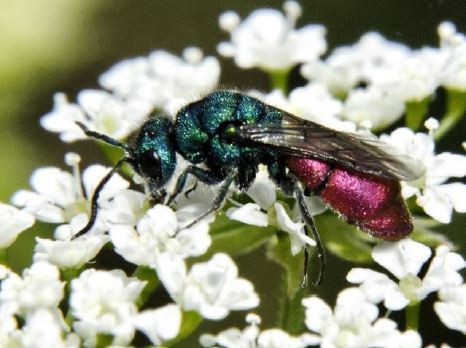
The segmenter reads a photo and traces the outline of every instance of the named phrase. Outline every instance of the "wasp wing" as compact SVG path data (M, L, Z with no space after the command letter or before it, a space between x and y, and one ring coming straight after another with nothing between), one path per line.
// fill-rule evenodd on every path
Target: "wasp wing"
M284 112L284 124L245 124L239 127L238 134L240 139L268 145L277 149L280 153L291 156L304 157L309 157L338 165L347 168L381 177L405 181L415 180L421 176L425 170L421 162L399 153L396 149L372 136L337 131L312 122L303 120Z

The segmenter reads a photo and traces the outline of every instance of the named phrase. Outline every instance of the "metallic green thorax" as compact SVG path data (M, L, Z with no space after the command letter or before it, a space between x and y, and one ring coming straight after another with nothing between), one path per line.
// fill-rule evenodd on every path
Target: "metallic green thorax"
M235 128L242 124L263 123L281 124L282 118L282 111L269 106L257 99L246 95L231 91L217 91L196 102L187 105L178 112L174 132L178 151L189 161L193 163L198 163L206 161L209 167L226 170L232 166L246 169L247 165L255 166L262 162L261 153L257 146L252 147L234 140Z
M176 166L176 153L172 142L171 135L173 124L168 118L160 117L154 117L144 124L139 134L134 147L136 157L134 162L137 163L137 171L148 180L150 179L158 186L163 186L172 176Z

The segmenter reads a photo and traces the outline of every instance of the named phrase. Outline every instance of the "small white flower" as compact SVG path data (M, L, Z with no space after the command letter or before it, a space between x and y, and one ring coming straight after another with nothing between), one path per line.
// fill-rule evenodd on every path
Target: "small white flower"
M163 205L157 205L151 208L143 218L138 223L136 229L132 226L126 225L117 225L112 227L110 231L110 237L116 252L123 256L127 261L140 265L149 265L153 264L161 253L168 252L185 258L191 256L198 256L204 253L210 245L211 241L208 231L208 222L204 220L187 229L177 232L183 225L178 223L178 219L179 211L175 212L168 207Z
M269 212L274 211L276 215L276 227L290 234L291 248L292 255L298 254L306 244L312 246L316 245L315 241L304 234L304 224L302 221L296 222L289 216L286 210L281 203L276 202L276 186L269 177L267 171L260 169L256 179L251 188L246 191L246 194L252 198L256 203L249 203L235 207L229 208L226 213L229 218L235 220L248 224L262 227L269 226L271 222L269 219ZM316 203L316 197L306 198L306 204L311 215L321 214L326 208L322 204ZM296 203L292 213L296 220L300 220L301 216Z
M276 227L290 234L291 253L295 255L299 253L305 245L315 246L316 244L313 239L305 235L304 228L304 224L302 221L296 222L291 219L281 203L276 202L270 209L274 209L276 214ZM247 204L236 207L229 208L226 213L229 218L244 223L261 227L269 226L270 223L268 213L261 212L261 206L254 203L247 203ZM269 205L270 201L269 199L263 200L259 193L259 187L260 187L267 191L271 186L275 192L275 186L270 180L270 184L269 188L260 184L260 186L253 189L252 191L252 198L257 197L267 206ZM311 207L310 211L312 215L320 213L323 211L320 206L308 205L308 207ZM297 220L300 219L299 211L293 215L298 215ZM271 196L266 193L261 196ZM247 194L251 196L248 189ZM265 180L263 178L259 180Z
M413 52L395 64L375 69L370 76L370 82L376 87L391 96L395 97L401 101L413 101L418 102L432 95L440 84L441 73L444 65L444 61L438 50L430 49L424 49L422 50Z
M407 47L398 43L391 42L382 37L379 33L370 32L363 35L357 43L351 46L344 46L336 48L324 62L320 61L313 61L307 64L302 67L302 75L312 81L316 81L322 83L327 86L334 95L345 95L353 88L361 82L369 83L375 70L397 64L405 59L410 51Z
M162 50L153 51L148 57L142 57L126 60L118 63L102 75L99 80L102 86L112 91L120 97L146 101L153 108L164 109L169 112L173 108L170 104L178 104L197 95L205 93L214 89L218 83L220 72L220 66L217 59L209 56L204 58L201 49L190 47L183 52L182 58Z
M425 173L423 177L413 182L404 183L402 193L405 199L413 195L417 196L417 204L421 206L427 214L442 223L449 223L451 220L452 211L462 212L466 212L466 185L458 182L444 184L451 177L463 178L466 174L466 156L446 152L436 155L434 151L435 144L431 134L415 133L408 128L398 128L389 135L382 135L381 139L398 149L401 153L407 155L412 158L421 161L425 168Z
M266 210L270 208L276 200L276 186L270 178L266 168L264 166L260 166L258 171L256 174L256 178L252 185L246 192L249 197L263 209Z
M150 206L148 196L135 190L126 189L117 193L113 198L113 199L105 204L106 218L109 223L113 224L136 225L147 212Z
M11 272L2 283L0 295L0 307L6 306L12 308L14 312L22 314L31 312L41 308L54 308L58 306L63 296L63 289L64 285L60 280L59 270L56 266L44 261L33 263L31 267L24 270L22 278Z
M402 116L405 109L404 103L399 99L375 87L370 87L366 89L358 88L350 91L345 103L342 113L344 118L348 119L358 124L364 121L370 121L373 128L377 129L384 128L396 121Z
M92 269L88 269L81 273L79 277L71 281L71 293L69 303L73 316L77 319L73 325L74 330L85 339L85 345L91 346L95 344L96 334L110 334L114 336L113 344L122 345L127 344L132 341L134 334L135 326L134 321L137 315L136 300L145 286L145 282L140 281L136 278L128 278L122 270L102 271Z
M147 117L152 110L151 105L147 102L134 98L123 100L107 92L99 90L84 90L78 93L77 99L78 103L86 115L86 119L81 122L90 129L107 135L116 139L124 139L139 127Z
M331 123L330 118L337 118L341 114L343 107L342 102L330 94L329 91L325 85L317 83L310 83L305 86L296 88L291 91L289 97L289 103L293 113L307 120L326 125Z
M466 335L466 284L462 284L454 287L445 287L439 290L439 301L434 304L434 309L441 320L448 328L459 331Z
M26 322L21 331L17 333L22 347L38 347L77 348L80 346L79 338L74 334L69 334L65 339L64 328L62 322L63 318L58 318L57 314L45 309L39 309L26 317Z
M123 139L140 126L151 110L151 106L148 102L136 99L124 100L118 98L104 91L96 90L83 90L78 95L78 104L72 104L68 102L66 96L61 93L55 95L54 102L54 109L41 118L41 125L46 129L52 132L60 133L60 138L66 142L71 142L87 137L76 123L78 121L82 123L90 129L102 133L106 134L114 138Z
M40 120L42 127L51 132L60 133L60 139L65 142L71 142L85 138L85 135L80 128L76 125L76 121L85 121L85 115L82 109L77 104L69 103L65 93L56 93L54 96L54 106L52 111L44 115Z
M37 243L33 257L34 262L41 260L45 260L57 265L60 269L75 268L79 268L96 256L105 244L109 241L109 237L105 235L86 235L74 241L64 240L52 240L39 238L35 238Z
M182 314L180 309L177 305L171 304L154 310L146 310L139 313L135 319L135 325L137 329L145 334L151 341L153 345L160 346L162 342L175 338L179 331L181 324Z
M391 320L384 318L378 318L378 310L377 306L367 301L363 292L357 288L348 288L339 293L335 307L333 311L324 301L315 296L303 299L303 304L305 308L306 325L311 331L320 335L320 347L345 347L349 348L374 347L403 347L403 343L406 338L396 329L396 323ZM419 337L417 344L411 347L421 347L421 341Z
M277 216L277 222L279 227L284 231L290 234L291 250L292 255L295 255L299 253L305 245L316 246L316 242L311 238L305 234L304 229L304 222L295 222L291 220L282 204L278 203L275 203L275 209Z
M276 186L271 180L265 167L261 166L256 175L256 179L246 193L256 203L248 203L241 206L238 202L239 207L232 207L227 210L226 215L231 219L239 221L248 224L263 227L268 226L269 222L268 215L261 210L268 211L276 200Z
M61 224L56 231L56 237L63 240L69 239L74 234L84 227L87 222L86 216L90 213L90 200L101 179L111 170L100 165L92 165L86 169L81 177L77 163L73 163L73 174L54 167L38 168L31 176L30 183L34 191L20 190L13 196L12 201L15 205L24 207L24 210L34 215L38 220L50 223ZM118 192L128 187L129 183L116 173L104 187L100 194L98 203L101 205L110 199ZM100 207L96 223L93 228L94 231L103 231L102 221L106 209Z
M261 9L253 11L241 24L239 18L234 12L230 11L223 14L219 20L222 28L230 33L232 41L219 43L218 50L220 54L227 57L234 57L235 63L242 68L258 67L268 71L287 70L299 63L314 60L326 51L325 28L320 25L308 25L299 29L295 29L295 23L301 12L299 4L293 1L287 1L284 5L285 15L279 11L272 9Z
M210 261L194 264L188 273L184 261L178 257L167 253L159 256L154 266L160 279L170 295L184 310L195 310L207 319L218 320L225 318L231 310L244 310L256 307L259 303L259 299L252 285L248 280L238 277L237 267L228 255L219 253L214 255Z
M242 330L236 328L232 328L221 332L217 335L205 334L200 337L201 346L208 347L219 345L226 348L280 348L284 347L291 348L298 348L305 347L318 343L318 339L314 336L306 333L295 337L280 329L270 329L260 332L258 327L261 318L253 314L248 314L246 321L249 325Z
M21 347L17 333L16 326L16 320L13 315L8 313L4 313L4 310L0 309L0 347Z
M6 204L0 203L0 249L7 248L15 241L19 234L33 225L36 219L30 214L24 211L16 209L16 208Z
M325 86L319 83L313 83L303 87L299 87L291 91L287 99L282 92L277 90L273 91L264 97L266 103L273 105L299 117L309 121L318 123L328 127L342 131L355 132L356 126L352 121L340 119L341 113L343 109L343 105L341 101L331 95Z
M426 273L422 279L417 276L424 263L430 258L431 252L429 248L421 244L408 239L397 242L391 243L385 242L378 245L373 249L372 256L375 261L387 269L399 280L398 284L392 280L387 275L369 269L355 268L348 273L347 280L352 283L360 284L360 288L371 302L376 303L383 301L386 308L393 310L399 310L411 303L416 303L422 300L430 293L449 286L462 284L462 276L457 272L466 266L465 262L459 254L450 252L446 246L437 247L436 255L432 260Z
M262 227L268 226L269 223L267 214L262 212L260 206L256 204L252 203L248 203L238 208L229 208L226 213L226 214L230 219L239 221L243 223L257 226Z
M458 33L453 23L449 22L442 22L438 28L438 32L440 39L440 50L446 55L445 64L445 72L442 77L441 84L448 89L464 91L466 90L466 37L463 33Z

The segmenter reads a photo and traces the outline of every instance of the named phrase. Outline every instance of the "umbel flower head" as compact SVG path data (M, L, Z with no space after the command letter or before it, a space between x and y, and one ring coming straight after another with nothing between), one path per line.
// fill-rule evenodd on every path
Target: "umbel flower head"
M235 63L242 68L258 67L265 70L274 71L288 70L296 64L311 61L315 59L326 51L325 28L320 25L308 25L295 30L295 22L301 14L301 6L295 1L285 1L283 7L285 14L273 9L263 9L254 11L242 22L237 14L232 11L226 12L219 17L220 27L231 34L231 42L223 42L219 44L218 49L219 53L228 57L234 57Z
M408 239L395 243L382 243L375 247L372 252L373 259L388 270L399 280L398 284L392 280L385 274L368 269L355 268L350 271L346 279L352 283L361 284L360 288L372 302L377 303L382 301L387 308L393 310L399 310L410 304L414 304L426 298L429 293L454 286L460 286L464 281L459 272L466 264L461 255L449 251L447 247L441 246L437 248L435 257L431 261L428 269L422 280L418 275L423 265L431 256L431 250L424 245Z

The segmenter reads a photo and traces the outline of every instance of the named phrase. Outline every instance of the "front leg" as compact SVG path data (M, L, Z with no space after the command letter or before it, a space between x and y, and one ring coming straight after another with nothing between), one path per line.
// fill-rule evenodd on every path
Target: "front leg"
M209 185L213 185L218 183L224 180L212 171L204 169L194 166L190 165L180 174L177 180L175 187L173 191L170 195L165 203L167 205L173 202L173 201L183 189L186 183L187 178L188 174L195 176L198 180Z
M213 202L212 207L200 216L190 223L179 230L177 233L192 226L197 223L203 219L211 213L219 209L220 206L226 196L229 188L238 174L238 169L233 168L228 174L222 183L219 189L218 188L218 193Z

